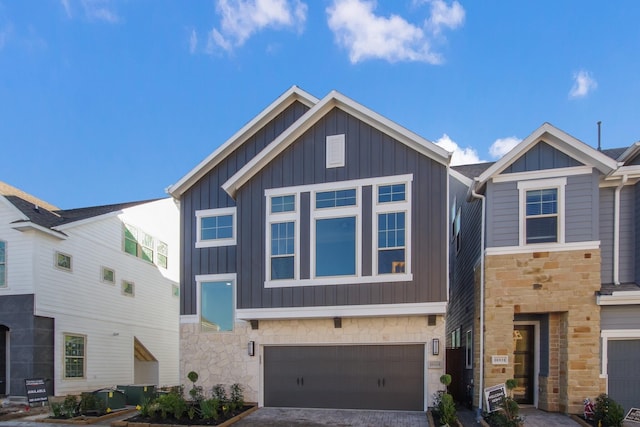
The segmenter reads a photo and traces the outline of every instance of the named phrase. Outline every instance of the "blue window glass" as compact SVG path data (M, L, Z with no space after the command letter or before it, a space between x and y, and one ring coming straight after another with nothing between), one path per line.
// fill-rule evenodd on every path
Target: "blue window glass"
M393 185L386 185L378 187L378 202L381 203L401 201L406 201L405 184L395 184Z
M405 212L393 212L391 213L378 214L378 274L401 273L405 273L405 238L406 234L405 221Z
M294 222L286 222L282 223L271 223L271 280L290 279L294 278L294 264L295 242L295 231Z
M316 193L316 209L339 207L350 206L356 206L356 189L347 189L345 190L329 191Z
M356 217L344 217L342 218L320 219L316 220L316 277L356 275Z
M271 213L290 212L295 211L295 195L287 195L285 196L275 196L271 198Z
M557 189L542 189L540 190L532 190L526 192L526 243L545 243L558 241L558 198Z
M233 286L231 282L222 281L224 282L205 282L201 284L201 305L200 318L202 330L207 331L232 331L234 322L233 305Z
M208 240L229 239L233 238L233 215L221 215L219 216L201 217L201 240Z

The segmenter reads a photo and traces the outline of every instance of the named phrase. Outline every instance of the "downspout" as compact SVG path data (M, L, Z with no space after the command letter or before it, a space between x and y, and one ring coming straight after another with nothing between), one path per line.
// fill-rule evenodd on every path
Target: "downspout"
M614 195L614 229L613 266L613 280L615 286L620 285L619 272L620 244L620 194L622 189L628 180L628 175L624 174L620 183L616 188Z
M480 266L481 270L480 275L480 307L479 344L480 346L479 351L480 357L478 393L478 408L476 418L478 422L482 419L484 371L484 308L485 304L484 297L485 279L484 281L485 273L484 268L485 258L484 254L485 246L485 227L486 215L485 196L480 194L476 193L475 188L477 182L477 178L471 188L471 196L481 201L481 243Z

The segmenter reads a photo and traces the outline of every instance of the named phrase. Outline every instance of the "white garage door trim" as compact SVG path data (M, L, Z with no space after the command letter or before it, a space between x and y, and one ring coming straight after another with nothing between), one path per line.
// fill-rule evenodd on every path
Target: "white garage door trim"
M619 329L617 330L601 330L601 340L602 358L601 373L600 378L608 379L607 367L608 365L608 340L617 340L640 339L640 329ZM609 393L607 380L607 388L606 392Z

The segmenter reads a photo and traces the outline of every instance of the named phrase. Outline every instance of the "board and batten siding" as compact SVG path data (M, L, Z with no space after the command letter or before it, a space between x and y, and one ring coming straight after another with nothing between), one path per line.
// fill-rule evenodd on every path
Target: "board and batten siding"
M447 266L446 261L447 214L447 170L445 166L415 151L341 110L335 107L251 179L238 192L238 281L237 308L256 308L435 302L446 301ZM411 201L412 205L412 227L411 231L413 280L408 282L310 286L283 288L265 288L265 189L398 175L413 174ZM346 134L346 167L326 169L325 161L325 143L326 135ZM307 242L310 229L309 219L302 218L301 227L301 242ZM371 256L371 236L363 238L363 259ZM369 205L363 206L362 222L371 229L370 219L364 209L370 209ZM362 197L371 200L372 190L365 185ZM300 256L309 259L308 243ZM363 271L371 270L371 264L362 262ZM310 273L303 269L302 277Z
M581 163L543 141L539 141L535 146L531 148L502 172L504 174L531 171L535 171L547 169L562 168L582 165Z
M195 275L232 273L236 272L236 246L230 246L203 248L195 248L197 223L195 215L195 211L236 206L235 202L221 187L226 181L307 111L308 107L296 101L225 158L195 184L185 192L181 198L181 252L180 256L183 267L180 279L181 302L180 315L196 314L197 297Z
M634 200L634 228L635 226L634 239L635 247L636 249L634 255L634 277L636 283L640 283L640 225L635 217L640 213L640 183L636 183L633 188Z
M568 176L565 191L565 243L597 240L599 235L598 182L597 173L580 175ZM519 192L516 181L493 183L487 183L487 247L519 246L519 223L520 219Z

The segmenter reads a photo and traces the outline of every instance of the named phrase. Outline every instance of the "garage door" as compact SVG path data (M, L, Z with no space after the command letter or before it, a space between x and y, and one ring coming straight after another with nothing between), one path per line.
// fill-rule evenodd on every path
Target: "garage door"
M361 346L309 346L289 347L269 346L264 348L264 386L265 406L281 407L335 408L354 409L423 410L424 402L424 345L363 345Z
M608 340L608 392L609 396L625 408L625 413L632 407L640 407L640 372L640 340Z

